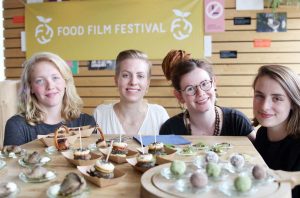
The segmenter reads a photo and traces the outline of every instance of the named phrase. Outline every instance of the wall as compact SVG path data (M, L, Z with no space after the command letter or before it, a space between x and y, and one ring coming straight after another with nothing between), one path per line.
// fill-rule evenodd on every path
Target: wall
M252 91L251 84L254 76L259 66L270 63L283 64L291 68L300 73L300 8L281 6L278 11L287 12L287 23L288 31L281 33L256 33L256 11L235 11L235 0L225 0L226 4L226 9L225 13L226 21L226 31L222 33L211 33L213 42L213 55L210 60L214 63L214 70L217 76L218 94L218 105L237 108L251 118L252 116ZM106 100L118 99L118 94L112 78L113 71L88 71L87 61L80 61L80 69L79 74L75 76L76 85L79 93L84 101L84 111L91 114L96 105ZM24 30L24 24L12 24L12 17L17 16L24 15L24 3L20 0L4 0L3 4L4 10L4 35L5 39L4 43L5 49L5 74L8 79L19 79L21 72L21 64L25 59L25 55L20 49L20 32ZM161 60L152 60L153 64L153 76L147 98L149 102L163 105L168 111L171 116L181 111L180 110L178 104L172 93L172 89L169 82L166 81L161 70ZM238 50L238 57L235 59L219 59L219 50ZM253 39L272 39L271 47L267 48L253 48ZM233 17L252 17L251 25L241 26L237 26L233 25ZM270 8L263 11L271 12Z

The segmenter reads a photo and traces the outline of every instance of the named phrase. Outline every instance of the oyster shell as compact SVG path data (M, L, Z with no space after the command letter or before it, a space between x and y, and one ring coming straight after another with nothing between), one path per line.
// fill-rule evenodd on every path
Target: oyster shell
M44 178L48 171L48 170L40 165L35 165L32 169L28 169L26 173L26 176L30 179L37 179Z
M75 173L71 172L72 173L67 174L60 187L59 194L59 195L66 196L70 195L74 193L79 193L83 191L86 187L86 182L84 178L80 176Z
M23 161L30 164L35 164L40 163L41 158L40 154L36 151L32 152L34 153L28 154L24 157Z

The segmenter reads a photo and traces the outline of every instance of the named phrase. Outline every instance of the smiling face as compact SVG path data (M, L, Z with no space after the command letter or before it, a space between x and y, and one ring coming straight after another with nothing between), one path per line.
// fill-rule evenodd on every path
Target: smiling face
M65 92L66 83L62 76L54 64L50 62L46 61L42 61L35 64L31 72L30 79L31 93L35 95L36 98L39 105L44 109L52 108L55 107L60 108L62 107L62 103Z
M216 100L215 85L214 80L212 83L212 87L208 90L207 91L203 91L199 86L197 86L197 90L194 96L187 95L184 91L175 91L177 92L176 96L179 100L180 102L185 103L189 112L205 112L210 110L214 108L215 100ZM193 85L191 86L199 85L205 81L210 81L212 80L209 75L206 71L200 68L195 68L195 69L186 74L182 76L180 82L180 86L181 90L183 90L188 86Z
M149 65L143 60L129 58L131 59L126 59L121 62L120 65L120 70L119 75L115 77L115 82L118 87L120 95L120 100L126 101L129 102L134 102L143 100L144 95L145 95L150 83L149 72Z
M262 126L272 128L285 128L287 123L291 108L291 101L285 91L278 82L274 80L267 76L261 76L256 82L254 88L253 108L253 112L255 117Z

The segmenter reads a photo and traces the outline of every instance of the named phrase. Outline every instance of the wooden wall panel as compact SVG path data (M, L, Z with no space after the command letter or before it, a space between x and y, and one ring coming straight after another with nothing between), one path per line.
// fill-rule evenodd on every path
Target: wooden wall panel
M256 32L256 17L258 12L271 12L271 9L267 8L263 11L239 11L235 10L235 0L226 0L225 5L226 9L225 14L226 31L219 33L212 33L206 34L212 36L212 42L213 55L208 59L214 64L213 68L216 75L217 81L218 105L237 108L251 118L252 116L252 99L253 91L251 85L254 77L259 67L265 64L283 64L291 68L300 74L300 9L296 7L280 6L277 11L280 12L287 12L287 32L275 33L260 33ZM113 71L105 70L90 71L88 68L89 61L80 61L79 74L74 76L77 89L84 102L84 111L88 113L92 113L95 107L102 102L109 100L118 100L118 93L114 83L113 75ZM25 60L25 53L20 51L20 37L21 31L24 31L24 24L13 24L12 20L14 16L20 16L24 15L24 0L3 0L4 27L5 65L6 69L5 72L7 79L19 79L22 71L22 64ZM145 98L150 102L161 104L166 108L170 115L174 115L181 111L177 101L173 94L173 90L170 82L166 81L161 68L161 60L152 60L152 78L149 91ZM238 50L238 57L235 59L220 59L219 52L222 50ZM254 39L271 39L271 46L267 48L254 48L253 43ZM234 26L233 21L234 17L251 17L251 25L246 25Z

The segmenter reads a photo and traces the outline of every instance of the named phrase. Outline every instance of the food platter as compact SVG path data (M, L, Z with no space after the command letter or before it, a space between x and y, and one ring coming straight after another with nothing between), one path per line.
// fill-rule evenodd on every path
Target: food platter
M175 186L176 182L172 181L173 180L168 180L161 176L160 173L162 169L170 166L170 163L164 164L153 168L144 173L141 178L141 197L190 197L188 198L195 197L199 197L199 194L193 193L191 190L190 192L186 191L180 192L180 190L177 190ZM247 197L266 197L279 198L290 197L290 186L286 183L281 183L273 182L266 185L257 187L256 191L253 195L251 194L247 195ZM229 197L223 193L218 189L221 184L215 183L211 190L204 191L200 193L205 197Z

